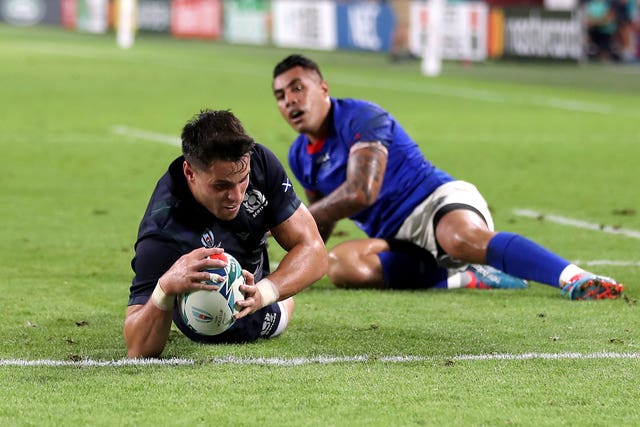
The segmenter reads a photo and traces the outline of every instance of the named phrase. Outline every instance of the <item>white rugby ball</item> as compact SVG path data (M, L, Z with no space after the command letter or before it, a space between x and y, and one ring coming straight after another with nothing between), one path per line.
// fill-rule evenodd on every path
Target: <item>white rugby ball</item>
M196 333L207 336L217 335L227 330L235 321L233 315L237 313L236 302L244 300L244 296L238 287L245 282L241 272L242 268L236 259L228 253L218 254L210 257L227 261L227 266L224 268L203 270L221 276L226 280L219 282L213 282L207 281L207 283L219 286L218 291L199 290L183 294L178 298L180 313L185 324Z

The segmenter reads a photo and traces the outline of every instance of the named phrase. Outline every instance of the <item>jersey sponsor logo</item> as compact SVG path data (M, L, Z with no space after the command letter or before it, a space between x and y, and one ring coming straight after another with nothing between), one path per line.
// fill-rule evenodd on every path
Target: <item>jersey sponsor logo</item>
M214 235L212 231L208 229L202 234L201 238L201 242L203 246L207 248L211 248L215 247Z
M263 337L267 337L268 336L272 333L274 328L276 324L277 317L276 313L269 313L265 315L265 317L262 326L260 335Z
M268 204L268 201L264 195L259 191L255 189L247 191L244 198L243 204L249 214L254 218L256 218Z

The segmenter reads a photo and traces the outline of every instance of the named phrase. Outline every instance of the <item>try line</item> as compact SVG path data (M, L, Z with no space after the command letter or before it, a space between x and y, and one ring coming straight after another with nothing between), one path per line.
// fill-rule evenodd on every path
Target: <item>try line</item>
M347 356L326 356L285 358L277 357L268 358L258 357L242 357L230 356L209 358L202 361L196 361L192 359L175 358L161 359L131 359L109 360L94 360L88 359L73 361L41 359L37 360L15 359L0 359L0 366L27 367L41 366L46 367L114 367L139 366L169 366L200 365L249 365L272 366L299 366L315 364L326 365L344 363L383 362L384 363L402 363L451 361L532 360L540 359L547 360L561 360L565 359L578 360L609 359L640 359L640 353L626 353L599 352L595 353L534 353L512 354L496 354L444 356L414 356L410 355L373 357L365 355Z
M544 213L527 209L516 209L512 212L518 216L540 219L558 224L589 230L598 231L610 234L621 235L632 238L640 239L640 231L616 227L593 223L577 219L551 214Z

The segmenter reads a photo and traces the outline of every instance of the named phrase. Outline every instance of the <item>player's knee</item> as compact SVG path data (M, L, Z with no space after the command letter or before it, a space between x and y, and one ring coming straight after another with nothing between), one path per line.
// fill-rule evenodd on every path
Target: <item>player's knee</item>
M348 274L346 274L344 265L341 256L332 250L329 252L328 257L329 262L328 263L327 276L332 283L337 287L341 288L348 287L346 281Z
M329 253L329 267L327 271L327 275L330 281L338 288L377 288L382 286L382 274L376 274L373 267L366 257L360 257L352 253L348 256L331 251Z
M482 263L486 258L486 249L489 241L494 233L487 230L474 229L463 232L459 232L453 233L446 238L439 242L441 246L448 256L454 259L470 262Z

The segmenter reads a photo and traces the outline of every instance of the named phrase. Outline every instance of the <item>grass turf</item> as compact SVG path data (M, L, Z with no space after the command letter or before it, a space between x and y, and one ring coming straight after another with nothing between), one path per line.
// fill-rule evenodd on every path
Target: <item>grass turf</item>
M79 362L69 367L0 365L1 425L212 425L261 425L274 422L283 425L636 425L639 421L637 375L640 337L637 302L639 273L638 239L517 216L514 209L525 208L623 229L640 230L637 190L640 137L637 131L640 89L638 68L514 63L445 64L443 76L435 80L420 76L417 64L390 64L384 55L347 52L309 52L321 65L334 95L372 99L390 110L403 123L431 160L456 176L476 183L489 201L498 229L522 233L572 260L582 260L588 268L616 277L627 285L626 299L577 303L561 299L558 290L535 283L526 291L385 292L336 290L324 279L296 298L297 310L288 330L281 338L239 346L201 346L174 332L163 356L190 359L194 365L85 367L83 360L120 360L126 355L121 330L132 272L129 267L137 225L156 180L179 151L178 147L115 132L118 125L176 137L187 118L204 107L233 109L256 139L272 148L283 160L293 133L279 117L270 89L272 66L290 51L142 36L131 51L118 50L113 37L76 34L50 28L15 28L0 25L0 141L5 167L0 184L2 314L0 360L46 360ZM348 222L342 222L329 245L362 235ZM280 364L256 365L218 362L232 356L248 362L262 357ZM338 357L337 363L320 363L317 357ZM417 360L389 361L394 356L414 356ZM271 244L272 258L277 261L282 252ZM465 355L478 356L481 360L458 358ZM502 360L499 355L521 356Z

